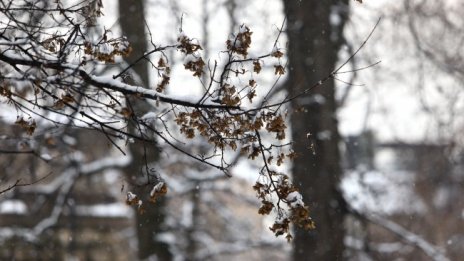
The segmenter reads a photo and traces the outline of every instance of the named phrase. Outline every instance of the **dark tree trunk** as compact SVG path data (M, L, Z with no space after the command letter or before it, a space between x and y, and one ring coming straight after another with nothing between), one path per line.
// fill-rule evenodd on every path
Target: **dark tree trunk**
M119 0L119 21L123 34L129 41L133 50L130 56L125 60L130 63L142 55L147 49L147 40L145 32L144 0ZM148 63L143 61L138 63L133 67L135 72L139 75L144 85L148 84L149 77L148 74Z
M339 147L339 134L337 128L335 91L334 80L330 79L309 94L296 100L292 104L294 112L291 119L292 127L292 138L294 142L294 150L300 155L294 160L293 173L295 182L300 188L303 196L310 206L311 215L316 223L316 230L309 232L297 228L295 232L293 260L341 260L344 252L344 221L345 209L342 197L338 190L338 186L341 173ZM288 21L287 25L289 46L289 54L288 79L287 86L290 93L295 94L307 89L332 72L335 67L343 37L342 33L348 12L348 0L333 0L329 1L311 0L284 0L285 11ZM310 133L315 145L315 155L310 147L310 140L306 134Z
M154 204L149 204L145 199L145 214L136 213L136 228L138 244L138 255L140 259L145 259L155 254L159 260L171 260L172 256L166 243L161 242L157 240L157 235L163 232L163 227L165 216L164 200L160 199ZM132 46L133 50L130 56L125 59L129 64L142 55L147 49L147 41L145 31L144 0L119 0L119 8L120 24L122 29L123 35L127 37ZM141 141L136 141L128 146L133 159L130 165L125 168L126 177L129 181L140 185L151 180L148 176L154 174L147 171L152 163L158 160L159 154L155 144ZM150 105L146 102L135 97L128 97L128 102L137 115L143 115L150 109ZM149 78L148 73L148 64L143 61L134 66L134 72L140 77L141 83L148 87ZM153 186L134 186L130 189L141 198L147 198ZM135 124L129 123L129 131L134 132L138 132Z

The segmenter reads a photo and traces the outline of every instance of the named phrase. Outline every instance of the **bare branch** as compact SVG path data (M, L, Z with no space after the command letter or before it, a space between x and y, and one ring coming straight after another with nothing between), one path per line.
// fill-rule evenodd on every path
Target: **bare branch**
M366 220L372 223L382 227L396 235L404 241L409 244L417 248L422 251L433 260L438 261L450 261L443 252L444 251L439 250L437 246L435 246L428 242L420 236L409 231L404 228L398 224L392 221L375 214L367 213L361 213L352 209L350 211L358 217Z

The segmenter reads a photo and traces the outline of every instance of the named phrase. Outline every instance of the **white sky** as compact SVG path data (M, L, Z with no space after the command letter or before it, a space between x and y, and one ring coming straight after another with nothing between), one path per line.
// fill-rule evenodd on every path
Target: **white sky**
M458 122L449 116L453 110L462 111L463 98L459 91L460 87L451 77L439 72L429 64L425 63L425 70L424 79L420 78L417 50L411 37L407 31L407 14L397 18L392 23L392 13L396 10L401 10L404 3L400 1L372 1L366 0L362 5L356 4L352 5L351 23L347 27L346 34L356 48L361 43L378 18L382 17L382 21L371 39L358 57L360 67L376 61L381 60L381 64L371 69L359 72L357 83L366 84L362 87L354 87L346 107L342 108L339 114L340 122L340 129L342 134L357 134L363 129L366 112L370 105L370 110L367 127L375 130L377 137L381 140L399 140L417 142L426 140L434 142L446 139L459 132L462 122ZM420 94L424 97L424 102L433 108L436 112L432 114L425 113L420 100ZM439 94L435 88L439 85L444 87L446 94ZM449 104L450 98L454 96L457 100L455 104ZM437 119L444 121L446 125L438 126Z

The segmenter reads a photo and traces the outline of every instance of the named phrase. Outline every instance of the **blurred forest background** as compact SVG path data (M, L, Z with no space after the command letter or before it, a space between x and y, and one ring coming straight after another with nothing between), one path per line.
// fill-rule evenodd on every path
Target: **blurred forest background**
M464 170L463 118L464 50L464 4L459 1L398 1L298 0L279 1L208 0L188 1L138 0L101 1L88 1L91 8L101 9L104 15L96 19L89 32L107 29L114 35L126 35L134 50L129 57L101 69L101 74L134 62L149 49L150 43L175 43L180 28L200 41L205 61L217 61L227 39L244 23L253 31L251 55L271 50L285 20L278 47L284 52L286 74L275 83L273 64L265 64L260 79L262 88L273 89L276 98L304 91L329 75L329 80L287 105L289 133L294 149L300 156L283 168L291 171L294 180L309 207L317 228L311 232L296 228L290 245L284 238L276 238L268 228L273 224L269 218L258 214L259 203L252 188L260 168L243 158L237 158L231 172L232 178L188 158L161 141L156 145L136 141L125 146L128 156L122 155L108 140L105 134L85 129L44 127L31 136L18 126L10 124L12 116L3 114L4 101L0 105L0 191L6 190L0 196L0 260L459 260L464 254ZM168 184L168 193L154 204L146 207L143 215L125 203L127 190L139 195L150 193L151 188L135 185L145 171ZM182 59L173 51L169 55L173 76L166 93L178 93L198 84L184 70ZM140 62L132 68L137 82L147 86L156 85L150 62ZM193 154L209 150L205 141L199 138L190 141L186 149ZM8 23L5 13L10 1L2 0L0 23L4 28ZM136 107L142 114L151 111L150 103L137 102ZM29 1L33 7L41 1L42 8L53 7L55 0ZM5 190L19 179L36 184ZM30 16L29 24L39 23L41 17ZM342 68L336 76L330 74L342 64ZM142 167L146 159L150 161L149 170Z

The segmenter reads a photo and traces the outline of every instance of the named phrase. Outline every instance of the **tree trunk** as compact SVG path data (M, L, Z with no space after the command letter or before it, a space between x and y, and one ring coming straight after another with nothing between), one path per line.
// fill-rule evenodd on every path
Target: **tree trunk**
M145 199L145 214L136 213L136 228L138 244L138 255L140 259L145 259L156 254L158 260L171 260L172 256L166 243L160 242L157 238L157 234L163 232L163 227L165 216L165 204L163 199L159 199L155 204L149 204ZM123 35L127 37L132 46L133 50L130 56L125 59L129 64L142 55L147 49L147 41L145 31L144 0L119 0L119 11L120 23ZM137 140L129 145L129 150L133 159L130 165L125 168L126 177L130 182L139 184L145 182L150 181L150 176L154 173L149 173L150 164L158 160L159 156L158 150L155 144ZM136 115L143 115L150 109L150 105L146 101L133 97L128 97L128 101ZM149 81L148 70L148 64L144 61L137 64L133 67L134 71L144 86L148 86ZM147 198L153 186L134 186L130 189L141 198ZM129 132L138 132L134 123L129 123Z
M294 149L299 155L294 162L293 169L294 181L300 188L303 196L310 206L311 215L316 222L316 230L309 232L297 228L295 232L293 260L342 260L344 248L344 216L346 212L343 199L338 190L338 186L341 173L339 147L339 134L337 128L335 90L334 80L330 79L322 85L318 87L309 94L295 100L292 104L294 112L291 119ZM348 14L348 0L340 0L322 1L318 0L290 1L284 1L286 15L288 20L287 29L289 45L289 59L287 88L291 94L299 93L315 84L333 71L337 61L339 49L343 40L343 27ZM314 145L314 154L310 145L312 141Z

